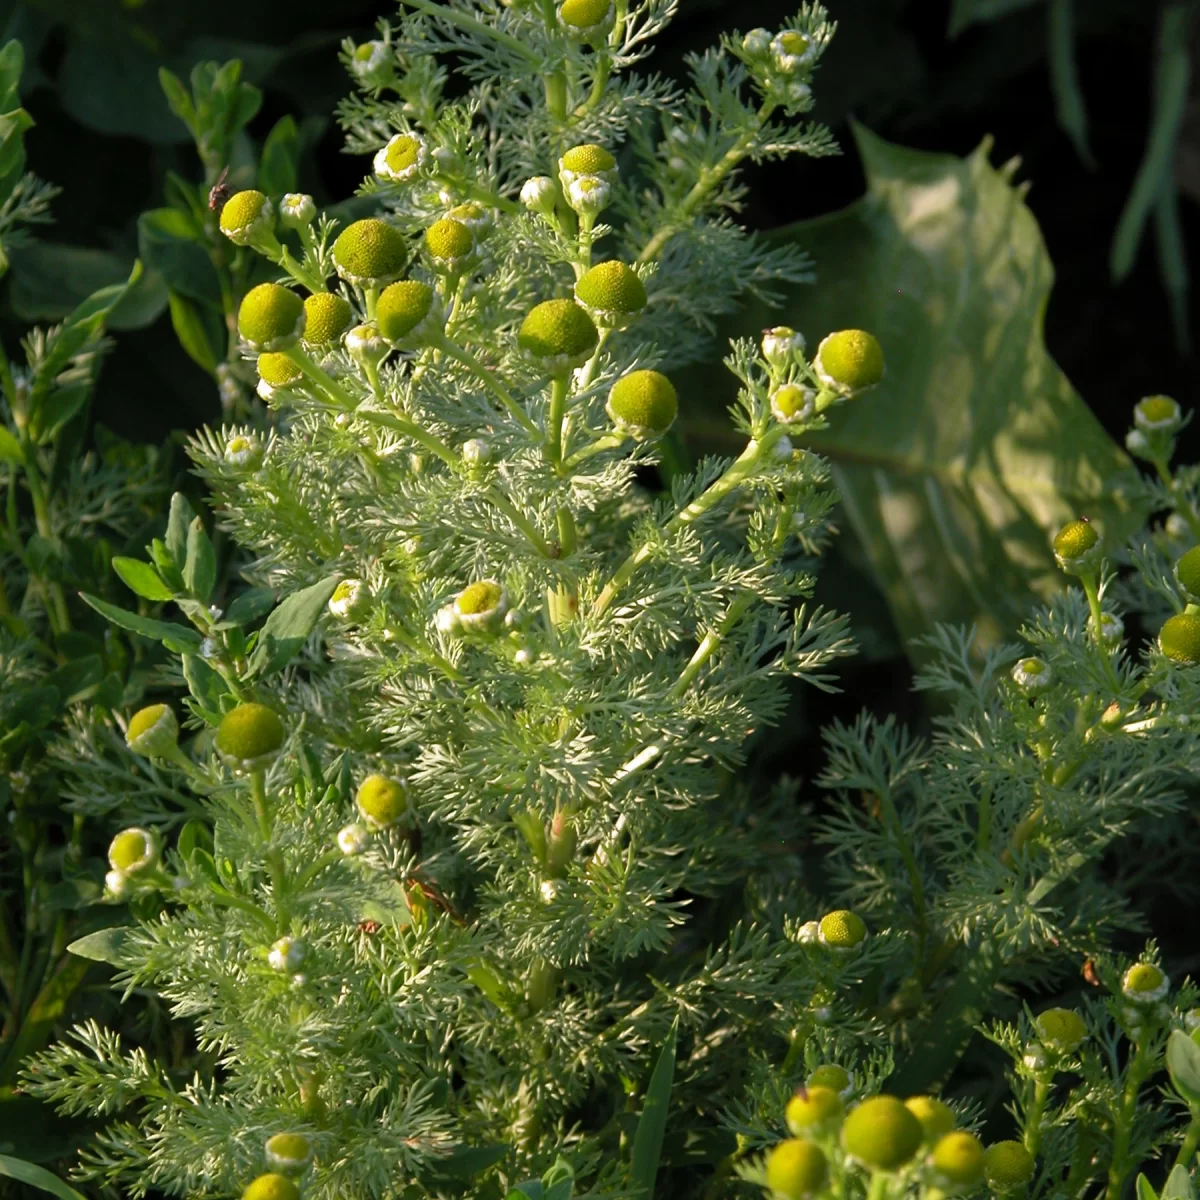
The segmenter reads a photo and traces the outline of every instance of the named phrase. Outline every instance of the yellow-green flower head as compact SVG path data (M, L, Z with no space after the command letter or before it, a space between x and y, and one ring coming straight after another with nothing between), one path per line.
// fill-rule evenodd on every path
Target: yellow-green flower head
M816 44L803 34L795 30L784 30L775 36L770 45L770 49L774 66L781 74L790 75L801 73L812 64L816 53Z
M646 308L647 296L645 286L636 271L620 260L611 260L594 266L584 273L576 283L574 289L575 298L586 310L599 328L624 329Z
M283 351L295 345L305 331L305 309L301 299L294 291L275 283L264 283L253 288L243 297L238 314L238 330L244 341L259 353Z
M344 579L337 585L327 605L329 613L338 619L351 620L362 615L370 603L371 595L367 586L361 579Z
M554 211L558 195L558 189L553 180L547 176L535 176L530 178L523 184L520 195L521 202L528 210L546 215Z
M844 1114L843 1102L838 1090L821 1084L799 1089L788 1102L784 1116L789 1130L796 1137L809 1135L814 1136L831 1131L839 1126Z
M153 758L171 756L177 748L179 727L173 710L165 704L157 704L142 708L131 718L126 731L126 744L136 753Z
M615 6L611 0L564 0L559 10L559 21L567 35L580 41L591 42L607 36L615 21Z
M676 389L664 375L656 371L643 369L627 373L612 386L606 406L608 416L618 430L640 441L656 437L667 431L676 419L678 408Z
M583 176L598 178L610 183L615 180L617 173L615 158L605 147L595 144L583 144L572 148L565 152L559 161L559 177L564 190L568 189L572 181Z
M120 832L111 841L108 851L108 858L112 869L128 875L134 875L156 865L159 860L161 849L160 839L155 832L138 827L131 827Z
M269 199L264 193L254 190L245 190L232 195L221 209L219 224L223 234L237 245L249 245L253 240L273 231L274 223L274 211Z
M820 1194L828 1176L828 1164L824 1153L815 1143L806 1140L790 1139L775 1146L768 1154L765 1161L766 1185L773 1194L786 1200L810 1200Z
M572 299L554 299L536 305L525 318L518 333L518 343L523 351L553 375L564 375L572 369L581 366L590 358L598 343L598 331L588 313Z
M265 1158L268 1166L276 1171L287 1174L298 1174L304 1171L312 1161L313 1149L310 1139L303 1134L286 1132L273 1135L265 1142Z
M363 780L356 792L356 807L370 829L376 830L386 828L394 824L408 813L410 807L407 787L402 781L391 779L379 774L371 774Z
M1136 428L1147 434L1172 434L1180 428L1182 423L1182 411L1179 404L1173 398L1163 395L1153 395L1140 400L1133 410L1133 417Z
M306 318L303 339L306 346L325 348L339 342L353 321L353 311L348 301L340 295L326 292L310 295L304 302Z
M812 389L798 382L788 382L773 390L770 396L771 410L776 419L786 424L798 424L809 420L815 412L815 394Z
M1171 617L1161 627L1158 639L1160 651L1169 659L1181 665L1200 665L1200 614L1185 612Z
M486 235L492 227L493 219L493 213L482 205L473 201L469 201L451 208L445 216L465 225L471 232L477 244Z
M1029 657L1021 660L1012 668L1011 677L1020 689L1027 694L1036 694L1044 691L1052 684L1054 676L1052 668L1043 660L1037 657Z
M884 356L879 341L867 331L850 329L831 333L819 343L814 363L816 374L824 387L843 396L852 396L871 388L881 381L885 372Z
M1163 1000L1169 991L1170 982L1168 976L1158 967L1152 963L1140 962L1129 968L1125 973L1122 980L1122 992L1126 999L1138 1005L1151 1005Z
M1034 1026L1039 1039L1046 1048L1061 1053L1072 1053L1080 1046L1087 1035L1087 1028L1080 1014L1075 1010L1063 1008L1050 1008L1039 1014L1034 1020Z
M332 253L336 269L341 278L360 287L382 287L403 275L408 262L408 247L405 239L398 229L379 218L366 218L354 222L341 232L334 243Z
M938 1140L934 1147L931 1158L931 1166L934 1179L939 1186L948 1191L966 1190L975 1187L984 1180L986 1159L983 1145L975 1135L964 1131L954 1131L946 1134Z
M565 187L565 193L568 204L576 212L584 216L593 217L597 215L607 207L611 199L611 185L607 179L585 175L574 178Z
M246 771L255 770L265 766L277 756L285 741L286 731L282 721L274 711L261 703L247 702L238 705L224 716L217 729L214 743L218 753L233 768Z
M915 1116L922 1126L924 1143L933 1143L953 1130L957 1123L953 1110L938 1098L925 1095L910 1096L904 1103L907 1109Z
M492 632L499 628L509 608L508 594L503 586L492 580L482 580L468 585L454 600L452 608L459 630L471 632Z
M387 356L389 349L381 334L377 324L369 322L357 325L348 330L343 340L344 347L350 356L361 365L376 365Z
M1101 551L1099 534L1092 524L1083 518L1067 522L1055 536L1052 544L1055 557L1061 569L1070 574L1089 573L1098 563L1101 557Z
M1195 546L1181 556L1174 566L1174 574L1176 581L1188 600L1194 603L1200 603L1200 546Z
M800 362L804 357L806 350L806 341L802 334L788 326L777 326L764 331L761 343L763 356L770 366L781 371Z
M311 195L300 193L288 193L283 196L279 208L280 221L285 227L298 229L310 225L315 216L316 212L315 201Z
M447 273L456 273L466 265L474 252L474 237L466 225L451 217L446 217L437 221L425 231L424 238L425 249L435 269Z
M275 1173L267 1173L259 1176L246 1187L242 1194L242 1200L301 1200L300 1190L292 1180L283 1174Z
M370 87L380 87L389 82L394 73L394 62L390 46L382 40L371 40L356 46L350 58L350 71L359 81Z
M376 308L376 323L380 336L391 345L421 341L427 333L440 326L443 313L432 288L423 282L415 280L403 280L390 285L380 294Z
M123 871L117 870L109 870L105 876L104 898L111 901L120 902L128 898L133 892L133 883Z
M339 849L343 854L349 857L356 856L364 852L370 843L371 835L370 831L364 824L355 822L342 827L339 831L336 838Z
M251 435L237 434L229 438L225 446L224 459L229 465L241 469L255 469L261 464L263 456L263 448L258 439Z
M843 1124L841 1138L843 1148L848 1155L870 1170L893 1172L900 1169L912 1159L922 1144L924 1133L920 1122L898 1098L881 1093L864 1101L851 1110Z
M984 1162L987 1183L993 1190L1001 1192L1010 1191L1027 1185L1033 1178L1035 1171L1035 1161L1023 1143L1013 1140L1006 1140L991 1144L985 1151Z
M291 387L303 378L303 372L286 353L263 353L258 356L256 365L260 378L255 391L265 402L272 403L280 391Z
M272 969L280 973L292 974L299 970L307 956L307 948L303 942L286 935L272 944L268 954L268 962Z
M848 1098L854 1088L853 1074L840 1065L832 1064L824 1064L815 1068L808 1076L806 1080L806 1087L810 1089L822 1087L835 1091L844 1099Z
M416 177L425 165L428 155L424 139L413 133L402 133L394 136L376 153L373 164L374 171L377 176L395 183L406 182Z
M818 939L821 945L830 949L849 951L859 946L867 937L866 926L860 917L848 910L836 910L821 918L818 928Z

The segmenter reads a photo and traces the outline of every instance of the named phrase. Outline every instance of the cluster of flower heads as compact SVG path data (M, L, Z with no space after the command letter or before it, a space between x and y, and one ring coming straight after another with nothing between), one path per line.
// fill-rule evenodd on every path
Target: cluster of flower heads
M746 1176L762 1185L774 1200L813 1200L831 1193L826 1190L831 1183L851 1177L894 1180L898 1183L919 1183L948 1195L972 1192L986 1182L999 1195L1018 1195L1034 1176L1034 1159L1020 1142L1001 1141L986 1148L975 1134L957 1127L958 1117L948 1105L933 1096L919 1095L903 1100L885 1093L856 1099L856 1077L842 1066L827 1063L814 1069L786 1106L785 1119L791 1137L773 1146L762 1162L749 1169Z

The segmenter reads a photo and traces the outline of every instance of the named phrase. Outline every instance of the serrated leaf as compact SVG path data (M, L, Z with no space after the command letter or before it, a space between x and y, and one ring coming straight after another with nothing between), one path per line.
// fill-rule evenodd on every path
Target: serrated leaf
M678 1021L677 1017L671 1028L655 1066L648 1087L632 1150L630 1180L632 1188L648 1200L653 1197L656 1177L665 1133L670 1094L673 1082Z
M37 1189L52 1194L62 1200L87 1200L84 1196L47 1170L32 1163L5 1155L0 1155L0 1174Z
M115 927L94 932L76 940L66 947L69 952L79 957L116 966L123 965L123 952L134 932L128 927Z
M1200 1106L1200 1048L1189 1035L1180 1030L1174 1030L1169 1036L1166 1049L1166 1065L1173 1084L1180 1095L1190 1106Z
M1135 469L1072 388L1044 347L1043 318L1054 274L1038 226L1018 191L988 162L986 144L966 159L914 151L889 144L857 125L853 128L869 184L865 197L839 212L778 231L770 238L800 245L815 257L818 285L788 290L781 310L749 303L728 332L754 337L782 319L805 333L813 350L830 330L863 327L880 338L887 361L887 376L875 390L829 410L829 428L805 435L804 445L829 458L847 522L865 550L904 642L927 633L939 622L978 626L983 645L1014 636L1032 603L1061 591L1065 582L1053 559L1049 541L1060 524L1084 514L1096 521L1108 545L1120 546L1144 518L1126 497ZM714 387L711 367L692 381L698 394L708 390L714 408L733 396Z
M212 543L206 532L201 518L197 517L189 524L184 571L184 583L200 601L207 602L216 580L216 558Z
M113 569L130 590L140 597L153 601L166 601L172 599L174 593L164 582L151 564L133 558L118 556L112 559Z
M286 597L271 614L259 632L257 643L249 661L249 675L254 678L270 675L281 669L301 650L316 624L341 577L335 574Z
M80 596L89 606L113 623L126 630L161 642L169 649L179 653L194 653L199 650L202 640L197 632L182 625L148 618L117 607L87 593L80 592Z

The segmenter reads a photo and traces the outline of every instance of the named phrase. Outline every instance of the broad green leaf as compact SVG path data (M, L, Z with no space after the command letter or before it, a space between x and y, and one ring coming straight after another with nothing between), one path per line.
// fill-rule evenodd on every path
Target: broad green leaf
M21 464L24 460L24 455L18 440L5 426L0 426L0 461Z
M630 1178L632 1188L648 1200L652 1199L666 1126L669 1098L673 1082L678 1024L677 1018L672 1026L652 1073L633 1145Z
M188 356L207 373L215 377L217 365L221 357L213 344L217 321L205 319L205 312L200 305L176 291L169 291L168 299L171 322L178 341Z
M119 627L160 642L169 649L179 653L196 653L202 642L201 636L194 630L179 624L151 619L115 606L87 593L80 592L80 596L88 605Z
M46 1169L23 1160L5 1155L0 1155L0 1174L39 1190L53 1195L62 1200L87 1200L82 1194L68 1185Z
M130 590L140 597L153 601L166 601L173 598L174 592L163 582L155 568L150 564L133 558L117 556L112 559L113 569Z
M263 146L258 172L258 188L269 196L276 197L296 189L300 145L297 126L291 115L285 115L275 125L268 134Z
M992 21L1011 12L1040 2L1040 0L952 0L948 32L950 37L956 36L973 23Z
M25 132L33 126L33 119L24 109L19 108L0 114L0 178L15 170L24 159L23 137Z
M200 601L207 602L216 580L216 560L214 548L200 517L196 517L190 524L188 532L184 573L185 583L189 589Z
M1137 1200L1159 1200L1159 1196L1144 1174L1139 1174L1136 1182Z
M170 505L166 538L166 549L181 573L185 565L188 530L195 514L183 493L175 492L172 496Z
M829 411L829 429L804 436L803 444L830 459L845 518L869 557L904 642L928 632L935 623L977 624L984 644L1015 634L1031 603L1065 586L1049 546L1055 529L1081 514L1095 520L1109 545L1120 545L1143 518L1125 497L1135 469L1080 399L1044 348L1043 317L1054 274L1039 230L1018 189L987 162L987 142L966 159L907 150L853 127L868 182L866 196L840 212L794 225L771 236L800 244L816 259L817 286L791 289L781 309L751 304L728 332L757 337L764 326L785 323L804 331L814 352L822 336L839 328L865 328L880 337L888 371L880 387ZM693 379L699 394L716 392L710 373Z
M158 74L160 86L172 113L181 120L193 136L195 131L195 109L188 91L180 79L172 72L164 67L160 67Z
M123 961L122 953L130 938L132 931L129 927L115 927L94 932L76 940L67 946L67 950L78 957L119 967Z
M161 208L142 213L138 220L138 238L139 254L149 268L161 273L169 290L201 304L219 308L221 303L220 280L203 241L204 235L189 214L173 208Z
M300 651L316 624L341 577L334 575L286 597L271 614L260 631L257 643L249 662L250 677L261 677L278 671Z
M1173 1167L1161 1194L1161 1200L1194 1200L1195 1195L1187 1168L1182 1164L1178 1164Z
M24 65L24 50L21 42L14 38L6 43L0 51L0 111L6 111L15 106L18 99L18 88Z
M275 599L273 590L269 588L250 588L234 599L224 616L224 621L240 626L250 625L270 611L274 605Z
M0 1085L6 1086L14 1083L18 1071L27 1057L43 1047L54 1027L62 1017L70 1001L84 981L89 965L85 957L65 958L46 982L23 1016L19 1030L9 1045L0 1072Z
M1166 1050L1166 1065L1173 1084L1180 1095L1189 1105L1200 1106L1200 1047L1182 1030L1174 1030L1168 1040Z
M521 1183L507 1193L505 1200L544 1200L544 1189L540 1180L528 1180Z

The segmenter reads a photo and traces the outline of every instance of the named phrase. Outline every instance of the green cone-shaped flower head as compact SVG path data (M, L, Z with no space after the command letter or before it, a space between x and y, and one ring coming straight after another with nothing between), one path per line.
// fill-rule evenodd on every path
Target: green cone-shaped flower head
M944 1190L957 1191L973 1188L983 1181L985 1173L985 1150L979 1139L969 1132L958 1130L946 1134L937 1141L933 1149L930 1165L935 1179Z
M403 782L373 773L363 780L356 793L356 807L370 828L376 830L386 828L396 823L409 811L408 790Z
M142 708L131 718L126 731L126 742L131 750L148 757L165 757L173 754L176 750L179 732L177 720L171 708L165 704L157 704Z
M354 315L352 307L345 298L335 293L316 293L308 297L304 302L306 320L303 338L306 345L324 348L339 342L353 321Z
M612 386L606 406L606 412L618 430L640 440L659 436L669 428L676 418L678 410L677 392L665 375L653 370L644 369L627 373Z
M1073 1053L1082 1043L1087 1035L1087 1027L1082 1017L1076 1010L1063 1008L1050 1008L1039 1014L1033 1021L1039 1040L1047 1049L1061 1053Z
M333 245L332 255L337 272L342 279L363 288L380 288L397 279L404 273L408 262L408 248L404 236L392 225L377 218L366 218L354 222L339 234Z
M786 1108L785 1117L789 1131L796 1136L814 1136L831 1131L839 1125L844 1114L844 1106L838 1091L822 1084L799 1089L790 1099Z
M818 926L818 939L821 945L831 949L849 951L860 945L867 937L866 926L860 917L848 910L837 910L822 917Z
M1194 546L1180 557L1175 565L1174 570L1175 579L1189 601L1195 603L1200 603L1200 546Z
M767 1155L765 1169L767 1187L777 1196L789 1200L808 1200L819 1195L827 1179L828 1166L825 1154L814 1142L798 1139L789 1139L775 1146Z
M313 1151L312 1143L308 1137L298 1133L285 1132L273 1135L265 1142L265 1156L267 1164L275 1171L286 1174L298 1174L304 1171L312 1161Z
M952 1109L938 1098L926 1095L916 1095L905 1100L905 1106L920 1122L923 1132L923 1140L927 1143L933 1143L955 1128L957 1122Z
M1069 522L1062 526L1055 536L1052 543L1054 554L1061 569L1070 574L1088 573L1098 564L1100 557L1100 539L1096 528L1087 520L1081 518Z
M474 238L470 228L465 224L451 217L444 217L425 230L424 237L425 249L435 269L442 272L453 273L460 271L470 259L474 250Z
M160 839L156 833L139 827L131 827L120 832L112 839L108 851L108 858L112 869L128 875L133 875L156 865L159 860L161 848Z
M440 318L440 308L435 315L435 294L429 284L416 280L403 280L390 285L380 294L376 308L376 322L380 335L390 344L397 345L407 340L420 341L430 323L427 319L433 314Z
M824 1064L815 1068L808 1076L806 1080L806 1087L810 1090L816 1087L827 1088L836 1092L844 1099L853 1090L854 1082L852 1074L842 1066L835 1064Z
M1020 1141L1006 1140L991 1144L985 1151L984 1162L987 1182L991 1188L999 1192L1012 1191L1029 1183L1034 1178L1035 1162L1028 1150Z
M900 1169L913 1158L923 1141L924 1132L920 1122L898 1098L882 1094L866 1100L851 1110L842 1127L842 1145L847 1154L871 1170L890 1172Z
M477 244L490 231L493 221L493 213L478 202L469 201L452 208L447 212L446 216L466 226L471 232Z
M537 304L525 318L518 333L518 343L523 351L552 375L564 375L572 369L581 366L590 358L598 343L598 333L594 323L585 310L572 299L554 299Z
M215 747L222 758L234 769L247 771L262 768L275 758L284 744L286 732L283 722L274 711L261 703L248 702L240 704L225 715L218 727L215 737Z
M823 386L844 396L852 396L878 384L884 376L885 366L882 349L877 339L866 331L853 329L835 332L823 339L818 348L814 363L815 370Z
M1157 965L1146 962L1140 962L1129 968L1125 973L1122 980L1122 992L1125 998L1136 1004L1153 1005L1164 999L1169 990L1170 982L1168 977Z
M612 0L564 0L559 11L559 20L565 32L571 37L580 41L591 42L606 36L615 23L615 6Z
M501 625L509 607L507 590L494 580L483 580L471 583L458 594L452 606L457 625L460 630L472 632L495 632Z
M1054 673L1051 667L1043 660L1037 657L1029 657L1021 660L1015 665L1011 673L1011 678L1024 693L1032 695L1045 691L1053 683Z
M268 1173L257 1177L243 1191L241 1200L301 1200L301 1193L296 1183L286 1176L278 1173Z
M589 176L610 182L616 177L616 162L612 154L602 146L590 143L576 146L565 152L559 161L559 175L563 188L567 189L572 181L583 176Z
M238 327L240 335L253 349L261 353L283 351L295 345L304 333L306 320L304 304L296 293L281 285L273 283L264 283L253 288L243 297L238 314Z
M1158 640L1160 650L1167 658L1181 665L1200 665L1200 614L1185 612L1171 617L1161 627Z
M587 311L596 325L601 328L621 329L629 325L646 307L647 297L645 286L636 271L620 260L611 260L592 267L576 282L574 290L576 299Z
M284 353L261 353L257 359L257 368L260 378L276 388L291 386L303 379L303 373L291 358Z
M221 209L219 224L222 232L232 241L240 245L247 245L257 238L272 232L274 224L274 211L268 198L264 193L254 190L245 190L232 195Z

